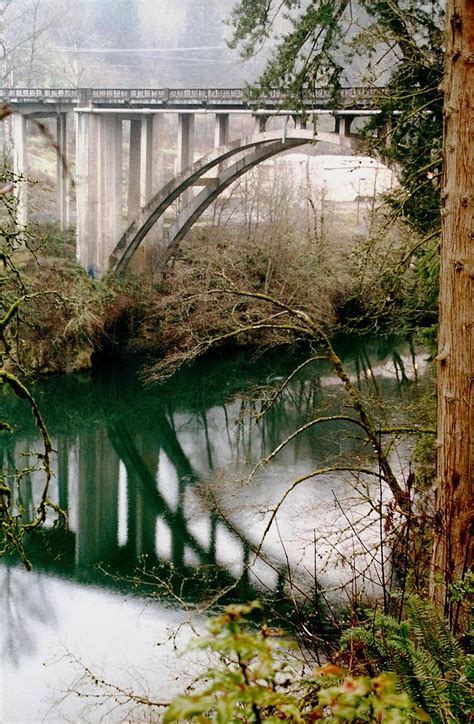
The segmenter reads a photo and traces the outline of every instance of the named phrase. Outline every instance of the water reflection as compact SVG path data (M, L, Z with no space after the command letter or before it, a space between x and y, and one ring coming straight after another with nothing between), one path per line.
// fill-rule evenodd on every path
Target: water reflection
M17 667L22 656L30 656L36 653L36 634L38 627L54 627L56 622L56 611L48 592L46 582L36 576L35 585L31 586L31 581L24 577L18 578L15 570L9 567L1 567L0 572L0 587L2 594L0 598L2 629L3 633L2 648L3 654L10 663Z
M47 381L36 389L57 454L51 498L69 512L70 523L68 531L50 525L29 541L28 552L36 569L124 591L142 590L151 580L136 573L137 565L168 579L185 598L203 597L216 588L234 585L233 597L251 598L261 587L283 593L289 555L316 583L316 572L307 560L332 556L336 547L355 550L348 521L342 518L340 507L347 497L347 485L340 476L329 475L303 491L282 512L281 525L286 535L283 546L281 529L274 529L258 563L250 571L248 564L260 540L269 513L294 477L337 461L366 458L367 452L348 424L337 420L307 431L281 450L273 465L259 472L248 487L236 483L260 460L297 428L316 415L330 416L346 410L347 400L326 364L319 362L304 367L262 417L257 414L267 406L268 393L250 394L254 386L283 381L294 362L281 356L262 358L255 365L241 357L211 362L207 359L160 388L144 388L134 364L119 371L111 367L100 372ZM345 349L345 361L354 380L369 393L390 400L391 416L397 418L396 400L416 392L415 382L427 371L426 356L408 344L380 346ZM55 611L50 601L38 602L48 591L37 589L34 601L9 585L11 570L2 568L4 605L10 620L6 649L14 659L35 645L28 629L42 610ZM12 466L25 449L34 449L35 437L31 422L16 405L6 412L17 422L17 433L2 442L3 465ZM34 474L23 481L20 493L24 507L31 510L38 481ZM362 520L367 512L353 507L350 521ZM331 584L343 574L325 571L321 574ZM328 541L328 528L339 532L337 545ZM207 489L202 482L211 480ZM318 538L317 557L314 542Z

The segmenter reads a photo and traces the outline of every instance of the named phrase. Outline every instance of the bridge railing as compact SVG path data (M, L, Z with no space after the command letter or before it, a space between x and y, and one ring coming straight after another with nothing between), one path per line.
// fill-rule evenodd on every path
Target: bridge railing
M187 89L153 88L133 89L93 88L66 88L62 89L40 88L2 88L0 92L0 97L13 104L58 104L87 106L103 105L120 106L157 105L155 106L202 105L217 106L221 104L247 108L262 107L276 107L285 101L286 95L278 90L273 90L257 101L249 100L243 88L199 88ZM368 106L379 89L372 87L359 87L341 88L337 95L341 105ZM316 88L308 102L308 108L319 106L331 107L332 91L327 88Z

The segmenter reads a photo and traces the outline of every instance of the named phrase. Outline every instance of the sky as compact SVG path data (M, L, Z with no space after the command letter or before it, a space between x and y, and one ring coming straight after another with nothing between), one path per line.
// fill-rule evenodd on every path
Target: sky
M0 8L5 6L3 35L7 56L4 73L14 86L85 87L239 87L256 79L263 66L265 55L243 64L237 52L228 48L226 41L229 35L228 20L235 0L73 0L12 0L8 4L0 1Z

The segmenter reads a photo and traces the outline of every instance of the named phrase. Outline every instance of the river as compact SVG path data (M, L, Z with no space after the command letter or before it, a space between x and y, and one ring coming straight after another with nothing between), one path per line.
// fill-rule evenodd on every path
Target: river
M326 362L316 361L302 368L264 414L274 384L282 384L296 363L289 353L270 353L254 359L248 352L201 360L161 386L146 386L137 361L111 359L93 372L49 379L34 387L56 450L50 497L69 513L69 529L53 525L53 518L27 546L34 572L28 573L12 559L0 563L2 606L2 722L121 721L125 716L120 693L91 686L91 676L167 701L195 675L203 661L193 653L178 657L196 628L202 627L208 605L266 596L284 607L295 596L308 606L322 590L328 601L346 601L346 591L355 585L367 596L380 595L381 568L380 527L366 496L389 498L376 477L326 470L331 467L374 465L357 429L350 423L334 420L313 426L287 443L268 464L257 464L298 428L315 418L352 414L345 393ZM426 351L404 340L377 340L365 344L341 341L342 356L353 381L370 397L380 421L407 422L406 406L416 401L430 382L432 372ZM38 441L29 412L13 400L2 400L2 413L15 423L15 433L3 439L1 453L6 468L32 457ZM20 492L23 506L31 511L41 479L37 472L25 478ZM392 466L402 478L410 455L408 444L400 440L391 453ZM285 492L296 479L322 469L327 471L301 483L282 503ZM278 509L274 522L265 535L272 511ZM93 698L78 697L75 692L90 693Z

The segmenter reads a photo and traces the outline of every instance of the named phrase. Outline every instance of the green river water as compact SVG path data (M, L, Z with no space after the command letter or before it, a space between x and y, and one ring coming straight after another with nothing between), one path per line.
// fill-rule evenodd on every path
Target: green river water
M353 425L336 421L318 425L287 443L268 465L254 466L299 427L315 417L351 413L343 390L325 362L313 362L296 375L264 416L259 416L272 385L280 384L296 365L292 355L273 352L257 359L247 352L202 360L161 386L144 386L140 372L143 361L110 359L93 372L46 380L34 388L56 450L51 498L69 513L69 529L53 526L53 519L27 546L34 570L29 574L11 558L0 563L2 610L2 722L122 721L126 711L109 700L79 698L72 692L89 690L85 667L115 683L167 700L190 680L201 664L195 653L177 657L191 636L190 622L199 629L205 617L201 611L229 589L220 602L267 597L285 606L294 594L308 602L318 586L332 601L345 600L344 587L356 585L368 595L377 595L380 578L379 560L366 561L362 550L378 543L379 525L357 491L387 497L376 480L331 471L302 483L286 498L261 547L261 556L255 556L271 514L294 479L321 468L350 462L374 464ZM371 398L380 420L413 421L408 410L430 383L431 367L426 351L401 340L378 340L365 343L344 341L338 346L352 378ZM15 433L3 438L0 452L5 470L32 459L38 441L29 412L8 397L1 402L2 414L15 423ZM24 480L20 493L22 506L31 510L42 479L35 472ZM392 464L402 478L411 452L403 440L392 451Z

